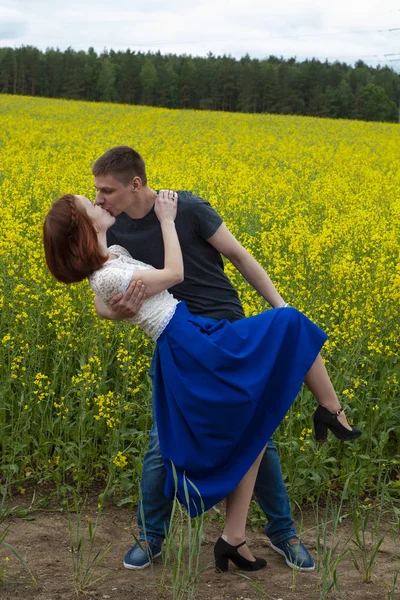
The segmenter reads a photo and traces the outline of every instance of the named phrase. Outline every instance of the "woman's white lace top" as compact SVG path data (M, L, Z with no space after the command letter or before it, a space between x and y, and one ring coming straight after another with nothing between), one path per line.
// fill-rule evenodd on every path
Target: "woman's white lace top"
M113 254L120 255L115 259L107 261L104 266L89 276L89 282L94 293L100 297L103 302L107 304L115 294L125 292L132 278L140 279L140 271L151 269L155 268L133 258L126 249L118 245L113 245L109 249ZM173 316L178 302L169 292L165 290L145 300L135 317L126 320L140 326L152 339L157 340Z

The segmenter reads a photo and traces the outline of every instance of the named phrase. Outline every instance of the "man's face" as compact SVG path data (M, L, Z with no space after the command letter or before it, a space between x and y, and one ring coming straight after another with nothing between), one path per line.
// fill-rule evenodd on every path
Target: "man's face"
M96 176L94 180L94 185L97 190L96 201L96 205L98 205L115 217L126 210L132 202L132 187L130 182L126 186L113 177L111 174L104 175Z

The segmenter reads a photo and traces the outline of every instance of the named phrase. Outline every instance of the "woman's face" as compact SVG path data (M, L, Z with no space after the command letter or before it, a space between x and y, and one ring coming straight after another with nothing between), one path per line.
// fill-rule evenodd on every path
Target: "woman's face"
M108 211L102 208L98 205L93 204L89 199L83 196L76 195L77 203L79 206L79 208L84 210L92 222L96 230L100 233L105 232L115 221L115 217L111 215Z

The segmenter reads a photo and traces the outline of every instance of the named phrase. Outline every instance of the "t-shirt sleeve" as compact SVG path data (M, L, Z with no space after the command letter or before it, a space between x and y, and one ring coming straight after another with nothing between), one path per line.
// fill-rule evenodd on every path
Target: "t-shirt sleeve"
M211 205L209 202L197 197L196 200L192 207L194 219L194 227L195 231L202 239L207 240L214 234L223 222L222 218L220 216Z
M132 265L123 269L111 268L98 271L94 275L90 280L90 284L92 289L97 296L99 296L104 303L108 303L116 293L120 293L124 294L125 293L132 278L134 277L136 270L135 266Z

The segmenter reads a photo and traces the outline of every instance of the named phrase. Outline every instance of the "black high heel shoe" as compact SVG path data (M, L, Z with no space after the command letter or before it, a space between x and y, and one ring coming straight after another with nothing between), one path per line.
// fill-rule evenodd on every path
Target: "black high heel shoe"
M251 561L245 558L238 552L238 548L246 544L246 541L243 542L236 546L233 546L220 537L219 537L214 547L214 554L216 567L220 572L224 572L228 571L228 564L230 559L239 569L246 571L256 571L264 568L267 564L266 560L261 558L256 558L255 561Z
M323 406L319 405L314 414L314 426L316 441L321 442L327 440L328 428L339 440L354 440L361 436L361 431L354 427L350 430L343 426L338 419L338 416L343 412L343 408L340 408L337 412L332 413Z

